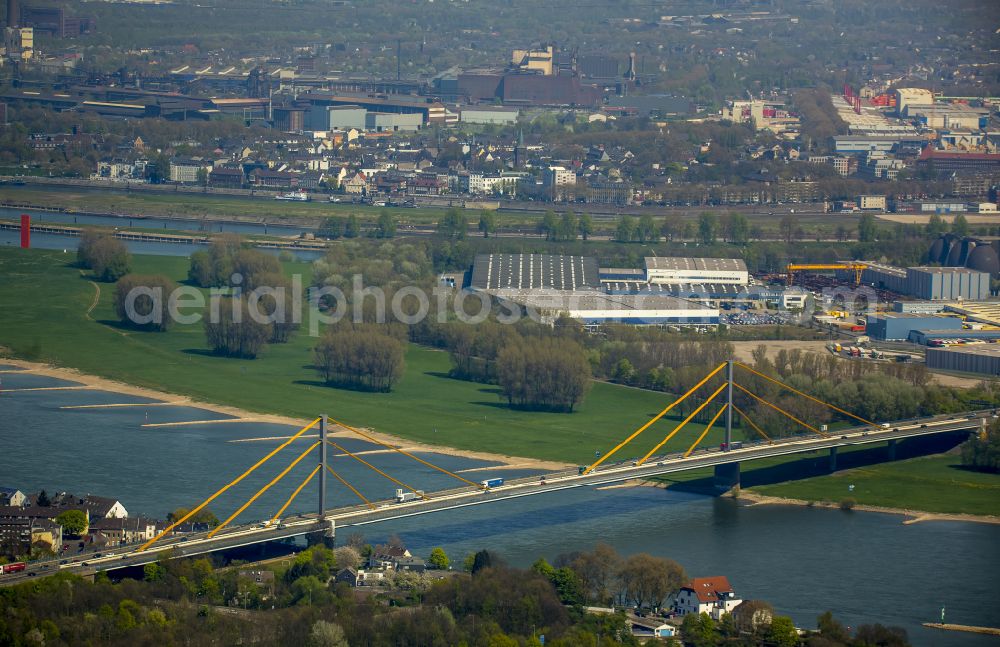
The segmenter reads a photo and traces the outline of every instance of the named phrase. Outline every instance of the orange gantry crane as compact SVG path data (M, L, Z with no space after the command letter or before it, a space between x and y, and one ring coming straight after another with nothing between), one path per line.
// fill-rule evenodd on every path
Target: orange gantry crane
M860 284L862 272L869 267L863 263L851 262L849 263L806 264L788 264L786 269L788 278L787 285L792 286L794 279L794 273L800 271L839 270L854 271L854 281L855 285Z

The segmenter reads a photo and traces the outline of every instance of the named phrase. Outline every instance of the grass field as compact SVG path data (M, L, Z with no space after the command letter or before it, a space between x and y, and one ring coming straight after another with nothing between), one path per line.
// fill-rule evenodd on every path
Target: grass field
M0 304L4 304L0 343L17 355L131 383L259 412L311 417L324 413L353 425L370 427L402 438L463 449L575 463L591 463L596 451L606 451L664 407L670 396L597 382L583 406L574 415L509 410L494 387L447 378L450 362L445 352L410 345L405 376L391 394L362 393L325 387L310 367L313 339L302 330L287 344L270 346L258 360L234 360L208 354L201 325L177 326L167 333L136 332L118 327L113 320L112 285L94 283L73 266L74 255L48 251L4 248L0 252ZM767 459L743 465L743 484L766 495L837 502L851 495L858 503L938 512L1000 514L1000 477L955 469L956 458L948 455L883 463L885 447L843 448L838 459L843 472L826 476L826 453L788 459ZM161 256L135 256L134 272L163 273L179 281L186 276L187 259ZM661 421L619 454L624 460L644 453L676 424L675 419ZM947 450L941 440L932 438L901 442L900 458ZM698 470L663 479L675 488L706 486L712 470ZM666 449L672 451L685 450L703 428L693 425L679 433ZM286 263L285 271L302 273L308 285L309 264ZM719 443L722 431L716 428L704 442ZM847 483L857 486L848 494Z
M839 502L846 498L853 498L858 504L902 508L928 512L949 513L958 512L983 515L1000 515L1000 476L961 469L957 455L946 454L921 457L840 471L834 474L771 485L755 486L752 491L765 495L814 501ZM853 491L849 491L849 485L854 485Z
M597 382L582 407L574 414L511 411L493 386L447 378L450 362L446 353L410 345L405 376L391 394L362 393L325 387L310 366L314 339L301 330L288 344L270 346L256 361L221 358L208 353L201 325L177 326L166 333L138 332L118 327L113 320L113 285L93 283L72 265L74 255L38 250L28 251L0 248L0 302L8 307L0 333L0 343L19 355L142 386L156 388L253 411L309 417L324 413L348 423L415 440L458 448L569 462L588 462L597 450L605 451L665 406L670 396ZM133 270L139 273L163 273L179 281L186 276L187 259L136 255ZM648 430L621 458L643 454L672 428L673 421L664 420ZM702 429L694 424L677 435L668 448L684 450ZM308 264L285 264L286 271L302 272L308 285ZM705 442L719 442L720 431L716 428ZM88 315L98 287L101 297Z

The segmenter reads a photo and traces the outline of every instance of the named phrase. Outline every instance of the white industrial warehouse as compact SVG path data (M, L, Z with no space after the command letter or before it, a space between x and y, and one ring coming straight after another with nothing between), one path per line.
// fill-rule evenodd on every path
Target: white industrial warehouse
M552 322L560 316L568 316L590 325L615 322L639 325L716 326L719 322L719 309L671 293L639 289L625 293L611 289L604 283L596 259L591 257L536 254L483 254L475 257L469 288L517 305L544 321ZM636 286L657 286L674 282L688 284L692 282L736 285L742 275L743 286L748 280L745 263L737 259L698 259L649 257L644 270L612 270L620 275L628 276Z

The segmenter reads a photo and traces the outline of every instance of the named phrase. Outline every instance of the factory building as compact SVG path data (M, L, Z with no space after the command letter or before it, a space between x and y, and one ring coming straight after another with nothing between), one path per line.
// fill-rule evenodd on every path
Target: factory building
M420 129L423 123L423 119L422 115L414 113L407 114L378 112L368 111L365 117L365 129L370 132L414 132Z
M601 288L597 260L591 257L538 254L481 254L476 256L472 270L471 287L478 290L493 292L500 290L549 290L572 291L587 290L597 292Z
M601 269L601 278L606 293L619 295L640 294L667 295L719 308L730 309L734 307L799 309L805 306L808 293L800 288L775 288L759 285L747 286L731 284L665 284L645 282L641 276L629 278L623 276L627 270L615 269ZM642 270L633 270L641 275Z
M367 109L354 105L338 105L334 106L316 105L310 109L307 125L314 130L348 130L352 129L363 130L366 126Z
M461 107L460 116L461 123L512 125L516 123L519 116L519 110L515 108L492 107L480 106Z
M907 278L907 293L919 299L942 300L981 300L990 297L990 282L988 273L960 267L911 267L906 270Z
M903 133L891 135L838 135L833 137L835 153L842 155L855 155L873 152L890 152L896 147L908 145L919 147L926 145L926 138L919 135L914 135Z
M536 254L481 254L476 256L471 273L470 286L472 290L486 293L499 300L514 304L550 324L561 316L568 316L592 326L608 323L623 323L639 325L716 326L719 322L719 309L671 293L633 292L626 293L609 290L603 285L596 259L591 257ZM644 285L642 270L620 270L631 278L637 278Z
M866 334L874 339L885 340L905 340L909 339L911 331L920 330L946 331L953 330L962 330L962 321L956 317L925 315L912 313L886 313L870 316L867 321Z
M724 284L745 285L749 284L749 273L745 262L741 259L695 258L677 257L645 257L646 281L650 283L675 284Z
M934 314L945 311L946 304L940 301L893 301L893 311L897 313Z
M975 345L950 348L928 348L926 352L926 363L928 368L973 373L990 376L1000 376L1000 346L979 344Z
M911 330L907 340L918 345L935 347L948 346L951 340L957 340L964 344L972 341L973 345L996 341L1000 341L1000 329L962 329L954 330Z
M990 288L989 273L960 267L914 267L906 269L862 261L867 265L861 276L862 284L925 300L981 300L990 297ZM838 275L839 280L847 281L851 280L849 273L840 271Z
M336 94L315 92L298 95L298 101L306 102L313 108L328 106L356 106L371 112L405 114L418 114L422 116L422 124L445 123L449 121L447 112L443 104L426 98L371 94ZM326 128L315 128L321 130Z
M912 104L921 105L931 105L934 101L933 93L929 90L921 88L898 88L892 92L896 100L896 107L899 115L905 115L907 107Z
M505 292L496 296L537 312L543 322L552 323L561 316L568 316L590 326L612 323L639 325L713 326L719 325L719 309L675 297L649 294L627 295L612 295L599 292L583 293L531 291L518 294Z

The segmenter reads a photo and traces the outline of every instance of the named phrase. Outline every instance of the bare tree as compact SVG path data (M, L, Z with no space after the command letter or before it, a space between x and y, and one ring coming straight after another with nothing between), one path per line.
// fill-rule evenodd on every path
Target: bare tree
M638 608L647 607L655 608L661 606L667 597L681 588L687 581L687 577L682 567L674 561L655 557L646 553L638 553L628 557L622 565L620 573L625 599L632 603Z

